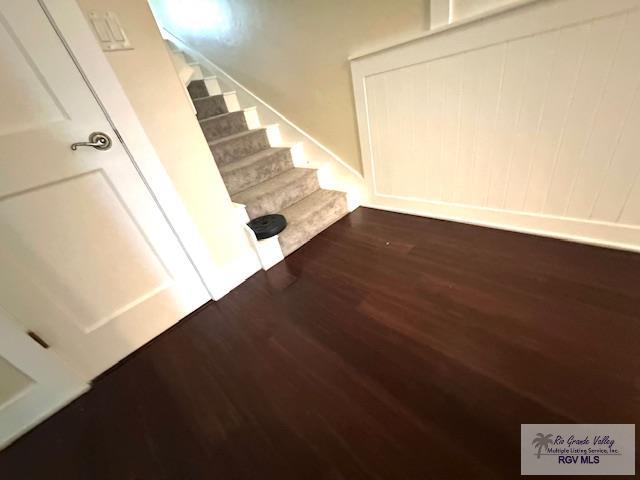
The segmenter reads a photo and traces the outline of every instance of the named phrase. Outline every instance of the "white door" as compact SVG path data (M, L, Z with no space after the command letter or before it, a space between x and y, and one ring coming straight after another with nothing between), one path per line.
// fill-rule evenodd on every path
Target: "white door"
M37 0L0 0L0 306L27 329L34 331L86 379L91 379L207 301L209 296L174 234L148 190ZM112 148L103 151L87 146L72 150L70 144L86 140L91 132L103 132L113 140Z
M25 335L23 329L0 310L0 449L29 428L63 406L88 388L88 385L62 363L58 357L49 350L42 348Z

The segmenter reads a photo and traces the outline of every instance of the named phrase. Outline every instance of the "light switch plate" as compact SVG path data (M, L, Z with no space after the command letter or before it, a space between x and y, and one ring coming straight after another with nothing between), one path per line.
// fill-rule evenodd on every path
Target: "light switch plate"
M91 11L88 16L90 23L101 46L104 51L128 50L133 49L128 38L117 17L114 12L99 12Z

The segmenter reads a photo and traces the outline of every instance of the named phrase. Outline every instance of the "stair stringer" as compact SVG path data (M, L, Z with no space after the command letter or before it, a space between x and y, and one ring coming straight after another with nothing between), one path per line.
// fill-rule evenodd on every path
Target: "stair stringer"
M209 61L206 66L201 65L198 58L188 52L180 52L180 46L175 46L171 40L166 41L172 53L180 53L187 65L192 68L194 73L185 85L195 80L202 80L209 95L222 95L228 112L242 111L249 129L265 128L270 147L285 147L290 149L294 167L316 170L316 175L321 189L346 192L347 210L352 211L359 206L365 183L360 175L331 152L239 84ZM278 235L264 240L257 240L255 234L246 224L250 219L245 205L233 201L239 222L244 225L245 232L254 248L263 270L267 270L285 258ZM192 103L195 112L195 106L191 97L187 92L188 97ZM227 81L220 80L221 75L227 77ZM308 149L316 154L307 155ZM265 118L274 121L261 122Z
M355 210L366 197L366 188L363 176L352 167L347 164L329 149L244 86L199 52L183 42L167 30L163 28L162 35L183 52L194 63L198 63L206 76L208 74L215 76L223 93L233 91L241 109L255 106L259 117L265 125L278 125L280 139L277 146L289 146L296 145L297 150L296 155L299 165L317 169L319 174L321 188L342 191L346 192L349 212Z

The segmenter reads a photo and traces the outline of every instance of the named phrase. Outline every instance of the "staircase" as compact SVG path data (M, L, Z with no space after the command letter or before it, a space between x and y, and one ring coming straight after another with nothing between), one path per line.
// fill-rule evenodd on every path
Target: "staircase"
M287 219L287 228L276 237L283 256L287 256L349 212L346 193L321 188L317 169L295 166L291 147L278 145L277 137L271 133L276 126L261 127L255 108L240 109L234 92L223 92L215 77L204 77L199 64L188 64L194 71L187 86L199 122L232 201L244 205L249 219L272 213L280 213Z

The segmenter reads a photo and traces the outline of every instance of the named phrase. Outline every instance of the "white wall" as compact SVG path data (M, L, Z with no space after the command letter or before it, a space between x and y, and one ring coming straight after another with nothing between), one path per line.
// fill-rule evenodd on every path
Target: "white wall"
M365 170L372 205L562 237L640 250L640 96L638 91L640 70L640 17L637 0L603 2L596 0L558 0L532 3L502 14L428 36L408 44L354 60L352 68Z

